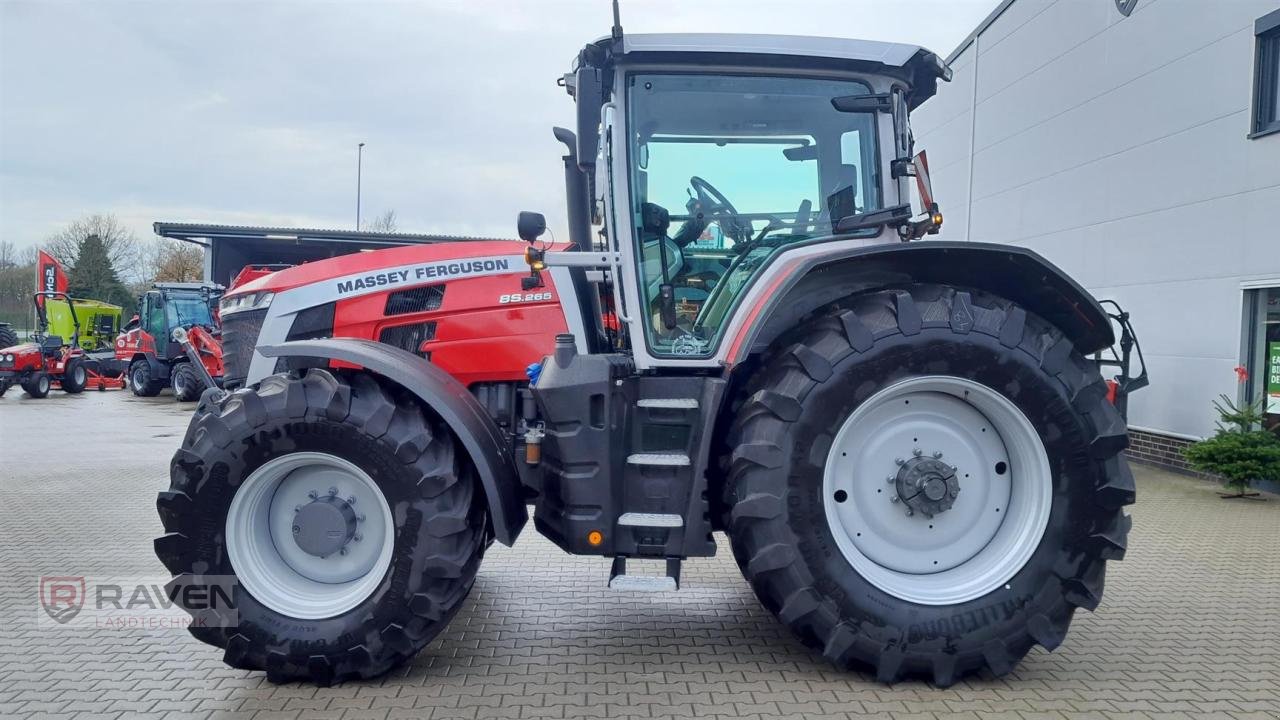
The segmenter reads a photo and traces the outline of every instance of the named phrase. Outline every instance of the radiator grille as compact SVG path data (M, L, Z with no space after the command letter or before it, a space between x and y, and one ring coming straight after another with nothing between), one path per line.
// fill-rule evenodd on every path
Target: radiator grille
M388 295L384 311L385 315L389 316L437 310L441 307L445 291L445 285L430 286L413 288L394 292Z
M252 358L267 310L263 309L237 312L223 316L221 322L221 340L223 352L224 374L224 384L230 388L239 387L247 375Z
M428 355L420 349L423 343L434 338L437 324L433 321L384 328L379 335L379 342L394 346L423 357Z

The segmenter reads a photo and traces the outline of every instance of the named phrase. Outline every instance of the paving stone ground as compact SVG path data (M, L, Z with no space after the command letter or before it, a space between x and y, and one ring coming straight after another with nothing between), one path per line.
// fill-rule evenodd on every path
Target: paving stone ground
M409 665L383 679L322 689L297 684L273 686L261 674L225 668L218 652L179 630L75 630L38 627L37 578L42 575L154 576L163 572L150 547L160 529L153 498L167 483L167 464L191 409L166 396L144 401L123 393L54 394L41 402L10 390L0 408L0 716L338 718L601 718L1042 717L1280 717L1280 497L1261 502L1219 500L1211 484L1137 467L1139 491L1127 560L1109 566L1105 599L1096 613L1079 612L1064 645L1051 654L1036 648L1014 673L1002 678L978 677L942 691L916 681L885 687L863 675L837 671L801 646L756 602L722 541L720 556L687 562L681 592L669 594L620 594L606 590L607 561L565 556L529 528L513 549L495 545L485 560L472 595L449 629Z

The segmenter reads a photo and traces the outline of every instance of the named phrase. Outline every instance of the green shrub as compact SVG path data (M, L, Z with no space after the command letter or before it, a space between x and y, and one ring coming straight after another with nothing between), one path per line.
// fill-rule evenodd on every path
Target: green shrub
M1256 480L1280 480L1280 438L1268 431L1257 429L1264 417L1259 403L1237 406L1224 394L1219 402L1214 402L1221 419L1217 424L1218 429L1213 437L1193 444L1184 450L1183 454L1194 468L1221 476L1228 487L1241 494Z

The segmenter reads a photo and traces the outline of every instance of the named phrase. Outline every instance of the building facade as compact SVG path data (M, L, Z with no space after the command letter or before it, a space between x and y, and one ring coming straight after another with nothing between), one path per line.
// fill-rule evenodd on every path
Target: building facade
M1214 432L1216 397L1264 401L1270 391L1270 425L1280 425L1280 117L1280 4L1275 0L1005 0L949 57L955 78L912 116L918 146L928 150L934 191L947 218L940 239L1007 243L1032 248L1068 272L1099 298L1113 298L1133 315L1153 384L1132 397L1130 411L1135 454L1163 464L1179 465L1178 447Z

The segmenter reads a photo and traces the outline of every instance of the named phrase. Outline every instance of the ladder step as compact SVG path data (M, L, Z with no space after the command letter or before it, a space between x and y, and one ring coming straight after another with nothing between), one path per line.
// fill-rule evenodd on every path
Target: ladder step
M618 525L624 526L658 528L678 528L683 526L683 519L680 515L672 514L626 512L618 520Z
M696 409L698 406L698 400L694 398L672 398L668 399L660 398L645 398L637 401L637 406L644 408L685 409Z
M664 576L651 576L619 575L612 578L609 583L610 590L649 592L664 592L678 590L675 578Z
M688 455L681 453L638 453L627 456L627 464L647 466L688 466L691 464Z
M611 590L650 592L661 592L678 590L681 570L681 560L677 558L669 558L665 559L666 569L666 576L640 575L628 575L626 571L627 559L622 556L618 556L613 559L608 586Z

